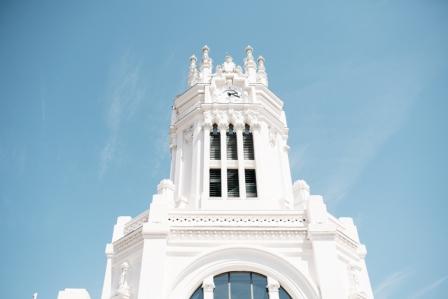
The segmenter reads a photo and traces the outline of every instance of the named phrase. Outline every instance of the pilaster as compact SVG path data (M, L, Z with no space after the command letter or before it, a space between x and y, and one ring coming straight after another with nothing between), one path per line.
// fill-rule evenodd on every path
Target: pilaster
M228 123L226 122L227 123L221 122L223 123L219 123L220 136L221 154L221 185L222 187L221 192L221 196L223 200L227 200L227 133Z
M269 297L269 299L279 299L279 292L280 284L278 281L271 277L268 277L267 280L267 285Z
M343 286L340 281L340 277L336 244L335 240L337 232L334 224L329 221L327 210L322 198L319 196L312 196L308 202L308 206L307 210L309 222L308 231L308 237L312 245L314 264L317 277L317 283L320 289L322 299L334 299L336 294L342 295L345 294Z
M144 223L142 228L143 242L142 258L140 276L138 295L138 299L159 298L165 298L164 290L165 284L167 238L169 232L168 219L168 214L169 204L164 196L154 197L149 210L150 218L150 222Z
M202 182L202 195L201 202L197 208L201 208L202 207L202 203L203 201L208 199L209 197L209 171L210 165L209 167L210 155L210 131L212 127L212 124L210 120L204 120L203 129L202 127L203 135L203 159Z
M235 126L236 128L237 141L238 163L238 167L239 187L240 199L242 200L246 199L246 194L245 173L244 157L243 140L243 126L245 125L240 123Z
M204 299L213 299L214 297L214 290L215 286L213 276L207 276L209 277L205 278L202 284Z
M101 299L110 299L111 297L112 281L112 260L114 252L113 249L113 245L109 243L106 246L105 250L106 258L107 258L106 263L106 267L104 279L103 284Z

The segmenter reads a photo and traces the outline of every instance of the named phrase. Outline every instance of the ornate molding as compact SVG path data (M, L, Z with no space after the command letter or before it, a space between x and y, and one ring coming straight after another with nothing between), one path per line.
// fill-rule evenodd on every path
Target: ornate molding
M195 226L193 227L219 225L243 227L246 226L254 226L261 227L259 226L296 227L305 227L306 220L305 216L300 214L298 215L213 215L201 214L193 215L171 214L168 218L170 225L175 226Z
M272 241L285 240L292 240L297 241L301 239L305 240L306 232L302 230L264 230L262 229L258 230L216 229L172 229L169 236L169 240L193 240L197 241L206 240L264 240Z
M141 228L135 230L118 240L113 243L114 248L114 252L118 254L139 243L142 243L143 239L142 234L142 228L140 227Z
M194 135L194 127L192 124L191 126L184 130L183 133L184 142L188 144L192 142Z
M148 222L149 211L147 210L139 215L133 219L128 223L125 225L124 232L125 235L133 231L142 227L144 222L145 223Z

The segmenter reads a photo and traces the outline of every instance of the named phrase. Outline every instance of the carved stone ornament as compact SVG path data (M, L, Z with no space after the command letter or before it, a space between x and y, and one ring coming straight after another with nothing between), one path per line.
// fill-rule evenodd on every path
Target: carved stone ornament
M215 286L213 279L207 279L203 281L202 287L204 291L204 292L213 293Z
M269 127L268 132L269 142L271 146L275 146L276 144L277 137L277 133L274 128Z
M204 129L211 129L211 128L213 124L213 116L211 112L212 111L205 111L203 114L203 125Z
M359 281L360 267L359 267L355 265L350 265L348 268L350 286L353 292L358 292L359 290L360 283Z
M239 129L241 130L243 129L245 124L244 121L244 117L242 112L240 111L231 110L229 111L230 117L230 122L234 125L235 129Z
M236 71L236 66L234 62L233 63L233 59L230 55L226 55L224 64L223 65L223 71L226 73L232 73Z
M193 125L183 131L183 135L185 143L187 143L187 144L192 142L194 133L194 127Z
M246 112L245 116L246 122L250 125L251 129L255 130L259 130L260 128L260 124L258 120L258 113L257 113L253 111L248 111L250 112Z
M127 281L128 276L129 264L125 261L121 266L121 271L119 283L116 293L114 297L114 298L119 299L127 299L131 298L131 295L130 288Z
M189 86L193 86L194 85L198 82L199 76L199 74L197 68L197 64L196 66L197 59L195 55L192 55L190 58L190 66L189 71L188 82Z
M274 293L278 292L278 291L280 287L280 283L276 280L269 277L268 276L267 287L270 293Z

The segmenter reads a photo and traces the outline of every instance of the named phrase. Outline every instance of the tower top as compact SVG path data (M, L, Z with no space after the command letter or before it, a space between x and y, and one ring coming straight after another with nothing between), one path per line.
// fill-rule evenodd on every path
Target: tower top
M241 81L245 81L249 84L261 84L268 86L267 74L265 67L265 62L264 58L260 56L257 61L258 65L255 61L253 54L254 49L250 46L247 46L245 50L246 55L244 59L244 69L233 61L232 56L228 55L225 56L223 64L217 64L213 73L213 67L212 60L209 54L210 50L206 44L202 49L202 60L198 71L198 68L196 64L197 60L194 54L190 57L190 63L188 81L188 86L190 87L199 83L212 83L214 78L225 78L226 83L231 84L234 80Z

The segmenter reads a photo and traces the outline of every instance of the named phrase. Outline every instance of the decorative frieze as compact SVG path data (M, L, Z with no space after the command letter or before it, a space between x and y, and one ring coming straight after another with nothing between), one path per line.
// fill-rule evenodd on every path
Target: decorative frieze
M137 229L126 235L122 238L113 243L114 251L114 253L118 254L123 251L143 241L142 232L142 228L140 227L141 228Z
M172 229L168 239L171 241L187 240L192 241L201 241L205 240L222 241L238 241L236 240L245 241L267 240L270 241L295 241L304 240L306 236L306 231L297 229L295 230L257 230L219 229Z
M211 226L215 225L226 226L255 226L300 227L304 227L306 220L303 214L293 215L220 215L198 214L193 215L183 214L171 214L168 219L171 226L193 226L197 227L202 226Z

